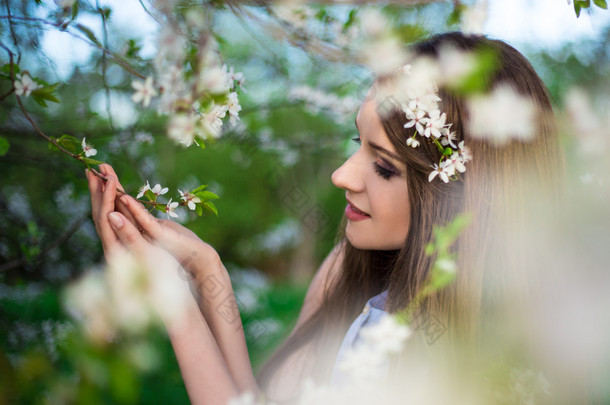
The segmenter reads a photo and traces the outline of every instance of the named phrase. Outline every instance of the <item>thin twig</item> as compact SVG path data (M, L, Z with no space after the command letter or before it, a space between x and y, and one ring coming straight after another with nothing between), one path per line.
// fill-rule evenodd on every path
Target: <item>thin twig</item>
M89 216L88 213L80 218L61 235L57 238L50 244L46 247L37 255L31 260L32 262L37 261L46 255L54 249L64 243L80 228L82 224ZM0 272L6 271L27 264L30 260L24 257L11 261L0 266Z
M17 38L14 28L9 4L7 0L4 1L8 16L9 24L9 28L11 35L11 37L15 46L16 51L18 55L18 63L20 62L21 54L21 52Z

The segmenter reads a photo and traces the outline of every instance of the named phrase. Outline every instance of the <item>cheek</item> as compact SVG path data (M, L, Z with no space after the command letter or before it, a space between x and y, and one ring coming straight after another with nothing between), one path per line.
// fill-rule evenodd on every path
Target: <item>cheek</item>
M375 199L371 201L371 207L383 233L396 244L400 247L406 238L410 223L410 210L407 185L389 181L387 185L382 185L375 193L379 198Z

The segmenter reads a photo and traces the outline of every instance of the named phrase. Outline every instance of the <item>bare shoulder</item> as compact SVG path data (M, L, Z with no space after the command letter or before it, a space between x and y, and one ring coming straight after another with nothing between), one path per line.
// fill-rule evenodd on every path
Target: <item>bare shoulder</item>
M344 257L344 244L340 242L329 253L320 266L313 278L306 295L303 306L296 325L295 330L303 323L318 309L322 302L326 291L333 285L340 273Z

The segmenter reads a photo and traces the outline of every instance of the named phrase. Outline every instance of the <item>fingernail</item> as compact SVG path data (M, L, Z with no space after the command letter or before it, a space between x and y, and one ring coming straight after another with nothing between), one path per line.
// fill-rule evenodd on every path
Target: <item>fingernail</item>
M115 212L112 212L108 214L109 221L111 224L115 229L119 229L124 225L123 221L119 215L119 214Z
M128 204L129 199L127 195L122 195L119 199L123 204L127 206Z

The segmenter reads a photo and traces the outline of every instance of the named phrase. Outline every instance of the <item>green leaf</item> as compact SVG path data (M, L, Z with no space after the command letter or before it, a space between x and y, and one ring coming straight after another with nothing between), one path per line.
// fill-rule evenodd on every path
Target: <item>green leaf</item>
M2 66L2 67L0 70L2 72L10 75L11 67L10 63ZM13 63L13 72L15 75L19 73L20 73L20 71L19 66Z
M607 9L608 8L606 0L594 0L594 4L603 9Z
M194 194L200 191L204 190L209 186L207 185L201 185L199 186L190 192L193 194Z
M458 2L459 3L456 3L451 13L448 17L447 20L447 24L450 25L455 25L459 24L462 20L463 14L467 7L467 6Z
M104 162L94 159L86 157L83 157L82 160L88 165L86 166L94 165L98 165L104 163Z
M47 106L47 105L43 98L42 98L38 96L32 96L32 97L34 100L36 102L41 106L46 108Z
M78 1L75 1L72 8L72 12L71 19L74 20L75 20L78 14L79 10Z
M213 213L217 216L218 216L218 212L216 207L212 202L208 201L207 201L202 204L202 205L205 209Z
M574 8L577 18L580 16L581 8L581 7L575 0L574 4Z
M152 201L156 201L156 196L151 190L147 190L144 195L148 200Z
M8 141L5 137L0 137L0 156L5 156L9 149L10 145Z
M100 47L102 47L102 45L99 40L95 37L94 33L87 27L81 24L76 24L75 27L85 35L92 42Z
M210 200L217 199L220 197L219 196L212 192L208 191L199 191L201 192L194 193L196 196L203 200Z
M203 209L201 205L199 204L197 204L196 207L196 212L198 216L202 216L203 214Z
M76 138L72 136L65 134L60 137L56 138L56 142L65 149L72 153L77 154L79 153L79 149L81 142Z

